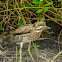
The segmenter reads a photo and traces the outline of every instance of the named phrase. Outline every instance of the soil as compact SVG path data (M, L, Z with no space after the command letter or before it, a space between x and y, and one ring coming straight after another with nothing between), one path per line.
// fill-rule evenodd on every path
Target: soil
M33 42L40 46L40 47L37 48L38 55L36 55L34 47L32 46L33 44L31 46L31 52L35 61L36 62L52 62L50 61L54 59L53 58L62 50L62 43L58 43L58 38L59 37L51 34L49 34L43 33L42 37L44 38L48 38L46 39L42 40L44 39ZM11 62L15 62L16 60L16 45L17 47L17 62L19 62L20 57L19 50L20 49L19 45L11 43L12 44L5 44L7 45L2 44L3 49L0 47L1 52L0 57L0 62L5 62L3 61L7 62L7 61ZM22 62L33 62L27 50L28 46L28 44L24 44L24 45L22 49ZM62 54L61 54L56 58L55 59L53 62L62 62ZM60 41L59 42L62 42L62 34L60 37ZM38 59L37 61L37 56L39 56L38 57ZM49 38L51 39L48 39ZM52 41L52 39L53 39L53 40ZM56 41L57 41L57 42L56 43Z

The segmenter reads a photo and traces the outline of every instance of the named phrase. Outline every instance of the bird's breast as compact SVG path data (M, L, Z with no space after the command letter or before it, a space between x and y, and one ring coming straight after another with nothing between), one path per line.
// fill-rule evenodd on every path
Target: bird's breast
M39 38L41 34L39 33L31 32L33 33L30 33L26 35L23 36L23 40L21 40L25 43L33 42L34 41L39 39L37 38Z

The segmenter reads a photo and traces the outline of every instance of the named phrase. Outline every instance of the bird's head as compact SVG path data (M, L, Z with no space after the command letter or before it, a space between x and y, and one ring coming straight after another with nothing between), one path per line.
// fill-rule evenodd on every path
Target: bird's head
M44 22L42 22L38 21L40 22L36 22L34 23L34 27L36 31L37 32L41 32L46 29L52 29L50 27L46 26L46 23Z

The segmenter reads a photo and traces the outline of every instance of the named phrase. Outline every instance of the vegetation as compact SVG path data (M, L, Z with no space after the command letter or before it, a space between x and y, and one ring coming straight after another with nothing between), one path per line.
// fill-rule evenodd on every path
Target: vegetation
M59 42L60 40L59 41L60 37L62 30L61 32L62 22L62 1L60 0L56 1L58 0L1 0L0 3L0 34L3 33L13 31L17 28L25 24L29 24L33 23L37 21L43 21L47 22L47 26L48 25L52 28L52 32L53 30L54 32L59 34L58 39ZM61 51L51 60L49 61L53 62L61 53L62 55L62 51ZM17 46L16 48L16 62L18 61L18 57L17 52L18 54L17 50ZM41 46L35 44L32 46L36 47L40 47ZM3 62L5 62L5 58L4 58ZM10 60L9 60L6 62L10 62ZM35 51L35 53L37 49L35 48L36 49Z

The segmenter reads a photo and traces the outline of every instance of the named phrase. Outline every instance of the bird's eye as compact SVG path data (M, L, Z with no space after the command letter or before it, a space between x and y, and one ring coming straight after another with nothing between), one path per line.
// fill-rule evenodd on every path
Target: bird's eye
M35 26L38 27L39 27L39 25Z

